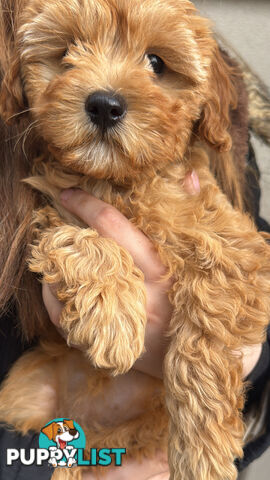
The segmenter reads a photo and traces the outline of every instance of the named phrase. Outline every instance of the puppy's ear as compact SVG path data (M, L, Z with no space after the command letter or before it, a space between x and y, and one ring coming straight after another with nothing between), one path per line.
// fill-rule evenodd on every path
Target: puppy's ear
M66 420L65 418L64 423L65 424L70 428L68 429L72 429L71 430L75 429L74 425L73 420Z
M204 140L212 147L220 152L229 151L232 143L229 131L230 123L230 110L236 108L237 104L237 93L233 83L233 76L235 73L232 68L225 61L222 56L218 47L215 48L211 66L209 84L208 88L209 96L203 108L199 122L198 129L199 136Z
M41 432L45 434L48 438L50 440L52 440L54 436L54 430L55 422L52 423L42 429Z
M19 52L16 43L17 13L22 6L22 0L1 0L0 13L0 91L0 113L5 121L10 121L11 117L25 109L25 104L20 73L20 65Z

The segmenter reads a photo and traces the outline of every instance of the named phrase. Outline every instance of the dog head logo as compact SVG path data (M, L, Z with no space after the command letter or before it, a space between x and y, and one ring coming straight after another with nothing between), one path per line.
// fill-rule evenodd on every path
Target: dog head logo
M71 441L79 437L79 433L74 426L74 421L70 420L57 421L59 422L54 421L45 427L41 430L48 438L56 443L57 447L63 450L67 445Z
M55 467L61 466L64 467L71 467L77 465L77 453L78 449L85 449L85 436L83 431L79 425L71 419L59 418L50 422L41 429L39 440L39 447L49 450L50 454L49 463Z

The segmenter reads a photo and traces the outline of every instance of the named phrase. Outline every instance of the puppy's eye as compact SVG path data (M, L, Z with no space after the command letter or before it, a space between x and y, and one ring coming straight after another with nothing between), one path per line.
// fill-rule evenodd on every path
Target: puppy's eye
M64 59L68 54L69 53L69 49L67 47L62 54L62 58Z
M58 428L57 433L61 433L61 428Z
M159 56L152 54L147 54L148 59L155 74L159 75L163 73L165 66L164 62L163 61Z
M70 62L68 58L70 51L69 53L69 48L67 47L62 54L62 55L61 59L63 68L66 70L73 68L73 66L71 62Z

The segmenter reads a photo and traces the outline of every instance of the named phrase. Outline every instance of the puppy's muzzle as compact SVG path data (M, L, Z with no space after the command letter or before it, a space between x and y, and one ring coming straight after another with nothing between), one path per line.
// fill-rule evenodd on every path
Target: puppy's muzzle
M122 96L115 94L112 92L101 91L97 91L88 97L85 103L85 109L92 123L99 127L103 132L112 127L117 125L124 117L127 111L127 105L125 100Z

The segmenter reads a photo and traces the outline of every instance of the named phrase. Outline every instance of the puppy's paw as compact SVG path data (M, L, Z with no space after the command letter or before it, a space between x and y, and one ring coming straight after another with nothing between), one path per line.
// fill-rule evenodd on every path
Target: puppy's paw
M55 458L51 458L53 459L49 459L48 462L50 464L55 468L58 466L57 462Z
M82 346L85 350L88 357L96 367L110 369L114 375L122 374L128 371L143 351L146 320L145 303L145 290L142 273L136 268L130 255L124 250L119 248L113 241L102 239L102 247L99 252L102 257L95 259L95 255L90 255L88 259L88 270L85 264L82 268L87 270L86 278L82 280L76 289L76 293L66 298L66 291L64 295L65 307L62 312L61 325L67 333L69 343L75 345ZM63 300L63 291L59 292L59 297Z
M96 336L92 333L90 341L92 342L91 347L86 350L87 354L95 366L101 368L106 368L111 370L113 375L117 375L125 373L130 370L143 351L144 346L145 317L141 311L140 313L138 308L132 308L133 316L128 317L121 313L112 318L109 327L107 322L100 319L98 328L99 332ZM128 315L132 315L131 310Z
M64 305L60 321L62 327L66 333L68 342L85 350L94 365L100 368L111 369L113 374L122 374L129 370L143 351L146 320L145 303L145 291L143 274L134 264L131 255L112 240L101 238L94 230L65 225L50 229L42 233L42 238L37 246L32 247L32 258L30 262L31 270L41 273L47 283L57 285L57 294L59 299Z

